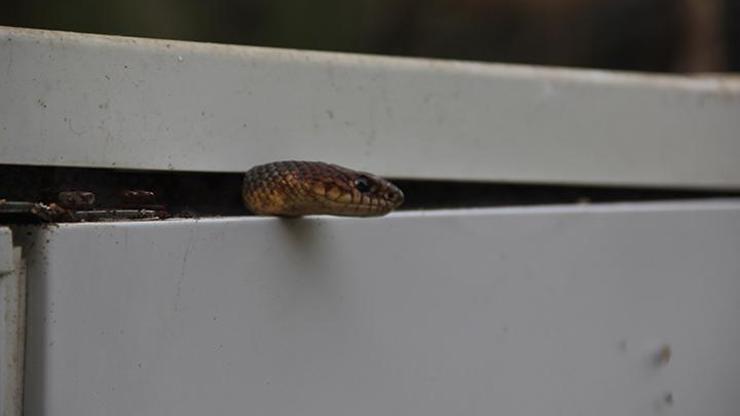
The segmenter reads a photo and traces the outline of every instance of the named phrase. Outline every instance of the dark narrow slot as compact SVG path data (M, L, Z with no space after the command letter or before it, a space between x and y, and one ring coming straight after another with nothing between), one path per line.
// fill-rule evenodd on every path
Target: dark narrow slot
M438 181L397 180L393 181L405 192L406 198L403 209L439 209L444 208L522 206L580 203L590 203L680 200L740 197L740 191L701 190L631 187L560 185L526 184Z
M168 216L188 217L193 216L223 216L244 215L245 211L240 196L242 175L238 173L216 173L126 170L90 168L45 167L0 165L0 198L9 201L23 201L49 203L58 202L60 192L77 191L92 192L95 196L94 208L103 210L122 209L149 209L166 212ZM154 194L151 201L132 201L126 198L124 194L142 191Z
M103 210L116 210L115 215L137 218L135 210L148 210L155 213L165 213L157 217L220 216L246 215L240 196L242 173L219 173L121 170L109 169L0 165L0 223L37 221L36 216L14 211L11 202L52 204L60 202L60 192L83 191L94 194L95 203L85 209L91 212ZM450 208L511 206L629 201L645 201L740 197L740 191L710 191L621 187L573 186L409 180L393 180L405 192L406 200L401 210Z

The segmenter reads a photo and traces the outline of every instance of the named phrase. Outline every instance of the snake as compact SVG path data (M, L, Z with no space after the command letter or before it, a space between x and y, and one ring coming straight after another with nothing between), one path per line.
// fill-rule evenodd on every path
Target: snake
M363 217L383 216L400 206L404 200L404 194L396 185L379 176L333 164L315 161L278 161L253 167L245 173L242 186L242 198L246 208L255 215L268 216L297 217L309 215L325 215Z

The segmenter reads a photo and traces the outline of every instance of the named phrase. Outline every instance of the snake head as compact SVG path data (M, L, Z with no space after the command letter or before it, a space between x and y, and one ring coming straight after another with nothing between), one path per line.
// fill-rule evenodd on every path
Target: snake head
M335 165L330 165L344 174L338 176L340 176L346 183L341 187L347 195L351 195L351 198L346 197L342 198L352 206L358 212L367 212L367 216L384 215L401 205L404 201L404 194L399 188L389 181L381 177L365 172L355 171Z
M298 216L307 215L374 216L385 215L402 204L405 198L401 190L389 181L372 174L321 162L285 161L258 166L247 172L245 176L242 195L247 208L254 213L260 215Z

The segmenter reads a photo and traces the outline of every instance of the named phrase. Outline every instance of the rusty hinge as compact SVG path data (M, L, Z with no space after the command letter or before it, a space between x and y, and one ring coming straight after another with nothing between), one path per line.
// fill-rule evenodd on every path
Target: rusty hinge
M101 208L96 205L96 194L89 191L64 191L57 194L56 201L48 202L14 201L0 199L0 214L26 215L48 222L84 222L91 221L140 220L155 220L167 218L171 216L162 204L158 204L155 192L143 190L126 190L121 192L117 206Z

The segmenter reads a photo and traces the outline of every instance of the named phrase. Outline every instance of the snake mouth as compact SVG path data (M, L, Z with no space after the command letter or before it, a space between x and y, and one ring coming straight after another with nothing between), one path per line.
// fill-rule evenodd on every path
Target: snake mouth
M340 207L335 207L331 204L326 212L332 215L344 216L367 217L383 216L394 210L393 206L389 205L376 205L354 204L351 204ZM341 211L336 209L334 208L341 208Z
M382 185L383 190L376 190L372 192L361 193L356 190L349 191L342 197L335 199L328 198L324 195L319 196L313 195L323 206L322 210L334 215L347 216L357 216L366 217L386 215L401 205L404 201L404 195L402 191L394 185L386 181Z
M334 215L347 216L359 216L363 217L374 216L380 216L388 214L400 205L403 200L402 194L394 194L393 198L379 197L372 197L368 200L355 202L340 202L332 200L325 200L323 204L323 210Z

